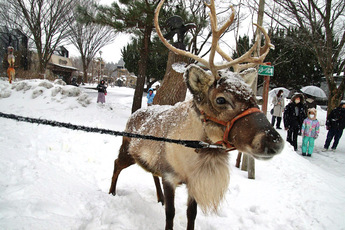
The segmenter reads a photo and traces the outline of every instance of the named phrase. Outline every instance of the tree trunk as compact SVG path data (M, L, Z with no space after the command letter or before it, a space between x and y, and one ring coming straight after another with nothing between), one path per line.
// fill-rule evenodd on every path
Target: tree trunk
M140 54L139 67L137 79L136 86L133 99L132 109L132 113L141 108L143 92L145 83L145 79L147 66L147 62L149 53L149 46L152 29L151 27L146 27L144 33L143 45L140 51Z
M143 61L139 61L139 73L137 79L136 86L134 94L133 102L132 107L132 113L141 108L142 102L142 97L144 89L145 81L146 65L141 62L146 62L142 60Z
M329 115L332 110L337 107L338 107L341 101L344 94L345 88L345 79L343 79L343 80L339 86L338 88L332 75L329 76L326 76L327 81L329 90L328 101L327 115Z
M169 53L166 71L162 84L158 90L155 97L154 96L153 104L160 105L173 105L177 103L185 100L186 93L187 87L183 78L183 73L179 73L172 69L172 65L175 63L179 63L183 62L188 64L189 58L184 56L178 55L171 51Z
M37 55L38 66L38 70L39 74L44 74L45 72L45 67L43 61L43 56L42 52L38 52Z
M88 81L88 65L87 67L86 63L83 62L83 77L82 81L83 83L87 83Z

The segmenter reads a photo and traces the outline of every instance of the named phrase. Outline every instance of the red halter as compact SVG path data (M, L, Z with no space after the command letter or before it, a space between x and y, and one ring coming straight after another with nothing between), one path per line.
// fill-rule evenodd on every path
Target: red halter
M229 134L231 129L236 121L244 117L253 113L262 112L262 111L257 108L249 108L238 115L231 120L227 122L221 121L216 118L208 116L202 110L201 113L204 117L203 121L206 122L209 120L224 126L226 127L225 132L224 130L223 140L221 140L215 143L216 144L222 145L226 146L228 152L236 149L236 147L229 142L228 139Z

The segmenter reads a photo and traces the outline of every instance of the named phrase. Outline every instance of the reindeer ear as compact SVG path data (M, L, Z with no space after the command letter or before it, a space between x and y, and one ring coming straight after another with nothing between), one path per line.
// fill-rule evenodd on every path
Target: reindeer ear
M193 65L191 65L186 71L184 76L188 87L191 92L193 95L201 97L200 99L202 99L202 95L206 94L210 86L214 83L215 79L212 75L207 74L204 70L197 66Z
M254 68L250 68L240 73L240 75L243 79L245 83L249 85L249 86L252 90L255 96L257 93L257 70Z
M257 72L255 68L250 68L246 70L241 72L240 75L243 79L245 83L249 85L251 88L255 82L256 83Z

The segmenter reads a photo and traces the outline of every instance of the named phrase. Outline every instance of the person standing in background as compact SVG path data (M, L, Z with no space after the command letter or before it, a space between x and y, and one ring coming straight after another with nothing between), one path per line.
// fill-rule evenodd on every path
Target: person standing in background
M272 116L271 125L274 126L275 124L276 118L277 120L276 127L277 129L281 129L280 124L281 124L282 114L284 110L285 105L284 100L283 94L283 90L279 90L278 92L273 98L272 102L274 106L273 108L273 112Z
M153 100L155 96L155 95L152 88L149 88L147 96L147 101L148 99L147 104L149 106L151 106L153 104Z
M332 147L332 151L335 151L342 135L345 127L345 102L342 102L337 108L333 109L327 118L326 123L326 129L328 130L327 137L325 142L323 151L327 151L333 138L334 138L334 141Z
M97 84L98 95L97 99L97 103L101 103L104 104L105 102L105 96L107 92L106 89L107 87L105 85L105 81L103 80L102 79L98 85Z
M307 108L307 109L314 108L316 109L317 108L317 104L315 100L312 96L305 95L306 99L305 101L307 102L305 103Z
M301 134L302 123L307 116L306 113L306 109L304 103L304 98L302 94L295 94L292 98L290 103L285 107L283 117L285 130L287 130L287 141L293 146L295 151L297 151L297 138L299 134Z

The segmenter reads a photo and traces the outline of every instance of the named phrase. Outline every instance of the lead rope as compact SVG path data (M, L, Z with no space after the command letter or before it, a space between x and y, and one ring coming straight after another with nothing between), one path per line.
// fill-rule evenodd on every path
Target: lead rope
M226 149L222 145L212 144L207 143L202 141L186 140L179 140L153 136L149 135L135 134L126 132L114 131L113 130L97 128L84 126L61 122L42 119L33 118L15 115L13 114L8 114L0 112L0 117L16 120L16 121L32 123L47 125L54 127L61 127L73 130L75 130L102 134L106 134L116 136L121 136L133 138L137 138L155 141L158 141L178 144L187 147L197 149L213 148L214 149Z

